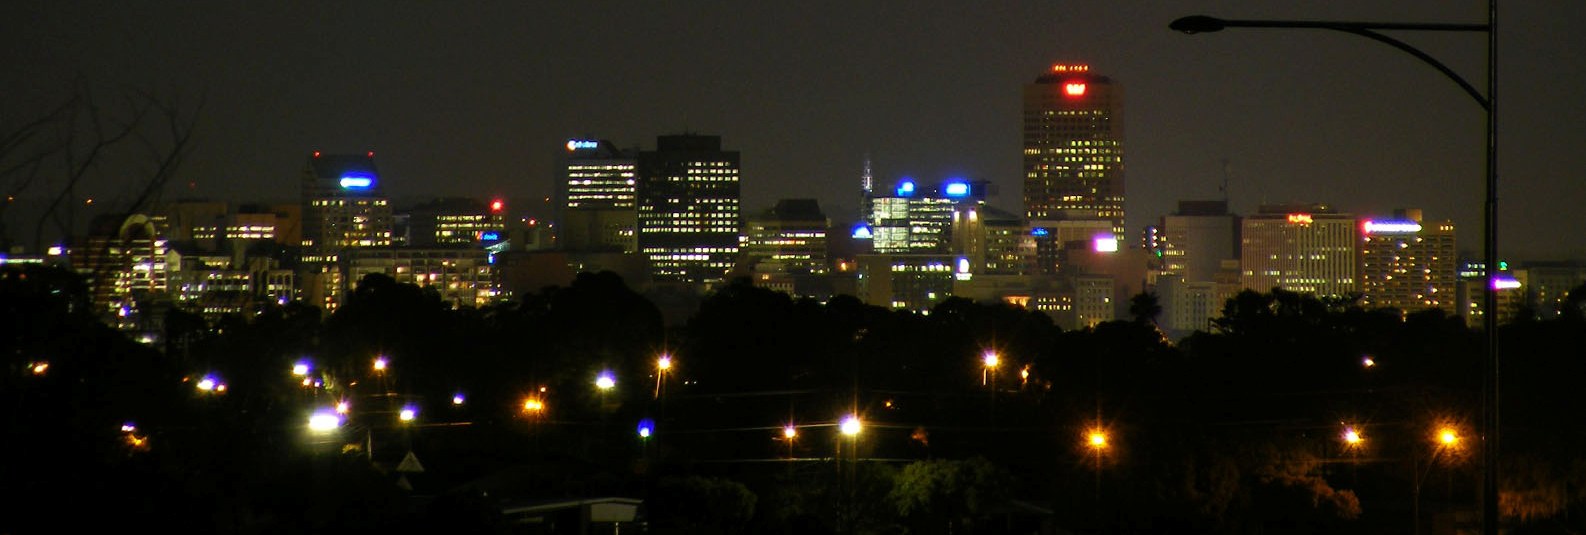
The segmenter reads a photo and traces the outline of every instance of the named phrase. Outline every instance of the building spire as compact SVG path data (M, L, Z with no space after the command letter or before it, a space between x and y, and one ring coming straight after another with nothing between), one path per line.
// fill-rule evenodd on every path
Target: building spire
M861 184L863 193L868 196L873 192L873 176L870 154L867 152L864 157L864 162L863 171L861 179Z

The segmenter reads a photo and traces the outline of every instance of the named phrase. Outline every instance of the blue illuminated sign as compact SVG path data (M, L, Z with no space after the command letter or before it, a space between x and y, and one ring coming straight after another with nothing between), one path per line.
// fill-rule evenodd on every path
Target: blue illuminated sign
M375 179L373 175L366 173L348 173L340 177L339 184L343 189L356 190L362 190L372 188Z
M599 142L595 140L587 140L573 139L567 141L566 146L567 150L571 151L593 149L598 148Z
M867 240L873 238L873 234L870 228L866 225L861 224L854 228L851 237L854 239Z
M911 196L915 191L915 184L912 180L906 179L899 183L896 189L897 196Z
M964 182L954 181L946 184L943 189L944 194L949 197L964 197L969 195L970 191L970 185Z
M480 233L479 238L482 241L496 241L500 240L500 236L499 232L495 231L485 231Z
M1049 230L1045 228L1035 228L1031 230L1031 235L1037 237L1043 237L1049 235Z

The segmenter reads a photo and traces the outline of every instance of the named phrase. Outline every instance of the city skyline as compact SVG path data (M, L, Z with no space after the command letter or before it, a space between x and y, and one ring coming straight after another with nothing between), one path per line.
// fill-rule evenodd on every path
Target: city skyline
M1350 2L1300 10L1231 3L1203 5L1020 6L999 11L944 5L900 9L872 3L823 12L764 6L482 6L471 9L365 5L182 8L85 4L5 7L9 19L35 21L7 38L5 83L17 92L3 124L13 124L58 101L76 80L99 89L107 101L127 87L207 98L195 149L184 166L165 199L189 196L236 200L288 198L304 153L378 151L393 198L458 195L525 199L551 196L556 156L567 138L594 135L627 147L682 130L712 133L743 154L744 208L753 210L813 191L837 221L858 209L852 191L868 152L879 184L907 175L927 182L952 177L989 180L1001 187L991 205L1018 209L1019 88L1055 62L1086 63L1129 87L1127 232L1135 233L1183 200L1217 199L1226 173L1231 211L1248 215L1262 202L1324 202L1358 214L1380 214L1415 205L1468 229L1480 228L1480 111L1435 72L1385 47L1323 32L1239 32L1191 38L1166 30L1175 17L1200 12L1231 17L1450 21L1478 20L1482 5L1455 10L1431 1L1382 7ZM1586 22L1583 6L1516 6L1500 12L1500 250L1504 258L1579 258L1586 255L1586 235L1571 212L1586 200L1575 170L1586 166L1586 134L1577 128L1586 106L1568 97L1586 92L1580 37L1566 30ZM1403 35L1480 85L1483 43L1454 36ZM112 201L122 192L108 175L84 191Z

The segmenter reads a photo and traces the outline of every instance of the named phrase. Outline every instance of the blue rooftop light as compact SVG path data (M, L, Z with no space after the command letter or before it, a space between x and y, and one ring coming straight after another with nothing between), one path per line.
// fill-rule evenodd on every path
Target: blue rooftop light
M910 196L915 192L916 186L913 180L907 178L898 183L896 190L897 195L901 197L904 196Z
M873 231L867 226L869 225L860 224L853 229L851 237L854 239L865 240L873 239Z
M376 180L372 174L360 172L353 172L345 174L340 177L339 184L343 189L356 190L363 190L371 188Z
M970 187L968 183L961 181L954 180L945 184L943 188L943 193L948 197L957 198L969 196L970 191Z
M1050 232L1047 228L1035 228L1031 230L1031 236L1040 237L1048 236Z

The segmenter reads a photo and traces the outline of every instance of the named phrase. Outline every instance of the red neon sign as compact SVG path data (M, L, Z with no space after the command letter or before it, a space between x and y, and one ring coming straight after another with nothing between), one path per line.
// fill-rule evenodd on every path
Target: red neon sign
M1065 93L1069 96L1073 96L1075 97L1084 95L1087 88L1085 83L1069 83L1065 85Z

